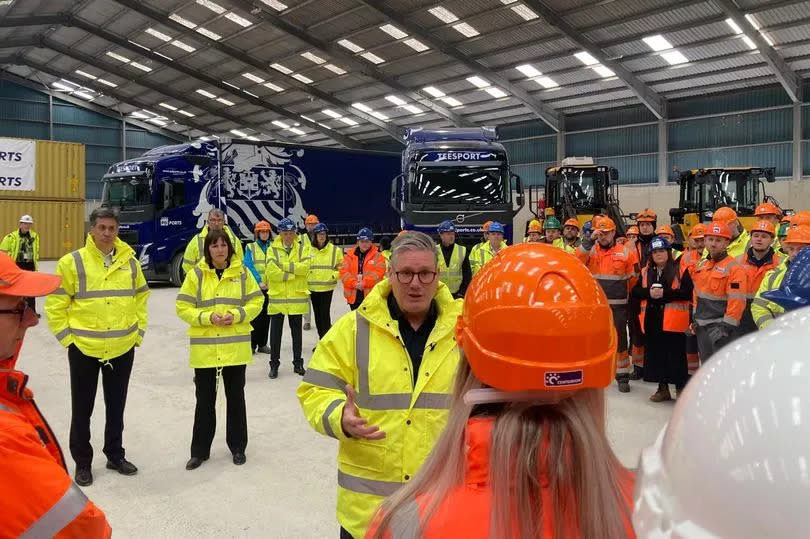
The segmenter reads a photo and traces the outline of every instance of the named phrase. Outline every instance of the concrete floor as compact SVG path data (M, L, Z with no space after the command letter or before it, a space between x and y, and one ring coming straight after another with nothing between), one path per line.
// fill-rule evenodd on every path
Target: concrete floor
M149 303L149 327L142 347L137 348L128 397L124 443L128 458L141 469L135 477L125 477L104 468L103 441L104 409L100 382L92 428L94 450L94 484L83 491L106 512L116 537L202 538L206 537L317 538L337 537L335 507L337 442L312 432L301 411L294 393L301 378L292 372L289 333L285 326L280 377L276 380L267 379L267 355L254 355L254 363L248 367L246 393L250 441L247 450L247 465L235 467L224 439L224 394L218 408L219 425L210 460L194 471L186 471L194 407L194 387L188 361L186 325L176 317L174 308L175 288L155 284ZM51 335L43 318L40 325L29 330L18 366L30 375L29 385L69 459L70 390L65 351ZM609 433L616 452L624 464L635 468L640 450L652 442L672 411L672 403L654 404L646 400L655 390L654 385L633 382L631 394L619 394L614 385L607 390ZM349 311L338 292L332 306L333 320ZM305 358L316 342L317 332L304 332ZM56 264L45 261L42 271L52 271Z

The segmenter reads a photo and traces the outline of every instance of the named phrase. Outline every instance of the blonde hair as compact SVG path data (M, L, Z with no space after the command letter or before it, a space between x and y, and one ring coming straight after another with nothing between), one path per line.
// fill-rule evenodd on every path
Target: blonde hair
M528 402L497 404L492 432L489 469L489 483L492 490L489 537L531 539L542 537L543 514L552 515L553 538L622 539L627 536L626 525L632 516L620 485L629 472L622 466L613 452L606 437L604 389L584 389L555 404L540 405ZM465 431L468 420L475 410L463 402L463 396L468 390L483 387L463 358L456 379L448 423L432 452L416 476L382 504L374 521L378 523L373 538L380 539L393 527L411 530L409 537L422 537L432 516L451 491L464 483L466 458ZM542 505L539 472L542 468L548 479L551 503L549 508ZM414 511L417 497L421 500L421 511Z

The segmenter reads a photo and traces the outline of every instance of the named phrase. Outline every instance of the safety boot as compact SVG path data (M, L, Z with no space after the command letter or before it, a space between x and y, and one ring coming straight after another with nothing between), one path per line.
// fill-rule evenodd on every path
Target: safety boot
M269 378L274 379L278 378L278 372L280 364L281 363L277 360L271 360L269 364L270 365Z
M635 365L633 367L633 372L629 375L629 379L635 381L641 380L643 377L643 368Z
M293 361L294 371L297 374L304 376L306 371L305 370L303 366L303 361L304 360L301 359Z
M656 403L661 402L668 401L672 400L672 396L670 392L669 388L667 384L659 384L658 389L654 394L649 397L649 400Z
M617 384L619 392L626 393L630 392L629 378L629 374L622 374L616 376Z

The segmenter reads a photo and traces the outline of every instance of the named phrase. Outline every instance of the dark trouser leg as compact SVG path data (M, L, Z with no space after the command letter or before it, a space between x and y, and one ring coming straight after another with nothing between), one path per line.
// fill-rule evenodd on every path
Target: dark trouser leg
M124 423L124 413L128 390L128 386L134 360L134 347L127 352L112 360L108 364L101 367L106 416L105 433L105 443L103 451L109 460L114 462L123 458L125 454L122 442Z
M227 403L226 428L226 442L232 453L244 453L248 441L245 396L244 390L246 365L239 365L222 368L222 377Z
M354 538L348 531L341 527L340 530L340 539L354 539Z
M279 313L280 314L274 314L269 316L270 320L270 341L271 355L270 364L278 365L280 362L281 339L283 334L283 327L284 315Z
M627 305L619 305L612 308L614 323L617 334L616 367L616 379L629 377L631 366L628 350L627 319Z
M69 345L68 354L71 384L71 399L72 409L69 442L72 457L78 467L88 467L92 464L93 450L90 441L90 420L93 412L98 382L98 375L101 365L98 359L84 355L75 345Z
M196 401L191 447L191 457L208 458L210 454L210 448L215 434L216 424L215 404L216 400L216 368L196 368L194 377Z
M257 349L255 348L266 346L268 341L268 335L270 320L268 313L267 315L268 297L267 292L263 290L264 300L261 312L251 322L252 329L251 334L251 339L252 349Z
M325 292L311 292L311 299L319 338L323 338L331 327L331 304L333 295L333 291L327 291Z
M696 326L696 336L699 355L701 364L705 364L707 360L711 357L715 350L715 345L709 333L710 326Z
M302 315L288 315L288 323L291 331L292 339L293 359L293 363L297 362L301 363L303 362L302 353Z

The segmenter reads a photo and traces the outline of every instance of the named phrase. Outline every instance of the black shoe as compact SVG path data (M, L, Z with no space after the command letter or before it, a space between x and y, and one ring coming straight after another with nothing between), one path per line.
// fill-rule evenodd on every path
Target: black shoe
M269 354L271 353L271 351L270 347L266 346L263 346L259 347L257 351L260 353Z
M633 372L629 375L629 379L634 381L641 380L643 377L643 368L636 366L633 367Z
M193 470L199 467L204 461L208 460L208 457L191 457L185 466L186 470Z
M120 474L130 476L136 474L138 470L136 466L130 462L123 458L114 462L112 461L108 461L105 468L112 470L116 470Z
M92 485L93 481L92 471L90 467L77 467L75 473L75 482L80 486L88 486Z
M303 328L302 329L307 331L310 330L311 330L311 323L308 322L303 324Z
M619 392L626 393L630 392L630 388L629 381L628 379L619 379L621 380L617 380L617 383Z
M242 465L246 463L246 456L244 453L238 452L233 454L233 463L236 465Z
M306 372L303 366L303 362L294 362L294 372L299 375L304 376Z
M278 378L278 374L279 366L277 365L271 365L270 368L269 374L269 378L274 379Z

